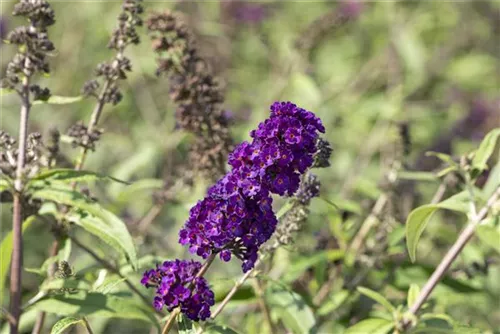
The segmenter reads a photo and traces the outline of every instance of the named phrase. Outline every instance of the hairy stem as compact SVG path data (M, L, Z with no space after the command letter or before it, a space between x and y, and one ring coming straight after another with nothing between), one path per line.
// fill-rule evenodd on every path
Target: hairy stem
M107 79L105 83L101 92L98 98L98 102L94 108L91 118L88 125L87 132L90 134L98 123L105 103L104 98L107 91L111 83L111 79ZM88 147L83 147L77 162L74 169L78 171L82 169L87 156L88 151ZM75 187L77 184L72 185Z
M108 78L105 82L98 98L96 106L95 106L88 125L87 129L87 133L91 134L95 127L98 123L102 114L103 109L105 104L105 96L110 86L113 82L112 78ZM81 170L85 161L88 151L88 147L83 147L78 160L75 167L75 170ZM120 41L120 48L111 67L116 70L119 65L119 60L123 59L124 46Z
M169 332L175 322L175 321L177 317L180 313L180 308L178 307L172 311L169 318L165 324L162 330L162 334L165 334ZM202 277L207 271L213 262L217 254L213 253L205 260L205 262L195 277L196 278ZM189 284L188 288L191 290L194 284L194 280Z
M16 177L14 184L15 189L13 199L13 225L12 229L13 241L13 246L11 262L10 283L10 313L13 317L14 321L10 323L10 334L18 334L19 319L21 311L21 291L22 269L23 251L22 228L22 222L23 218L22 209L23 173L25 165L25 161L27 142L27 131L30 108L29 91L29 77L25 75L22 82L21 101L22 99L19 133L19 148L17 160Z
M102 264L106 268L112 272L118 275L120 278L124 279L124 283L137 295L138 295L145 304L149 307L151 306L149 299L140 292L130 281L127 277L120 272L118 268L117 268L112 264L98 256L96 253L86 246L73 236L69 236L73 243L74 243L79 247L86 252L98 262ZM157 311L158 314L163 316L163 312Z
M486 216L489 210L500 197L500 187L498 187L485 206L476 215L472 215L469 223L461 233L456 241L449 250L422 289L417 299L410 308L409 313L415 315L426 301L436 286L467 243L473 236L476 228ZM404 328L410 325L410 320L406 319L403 324Z

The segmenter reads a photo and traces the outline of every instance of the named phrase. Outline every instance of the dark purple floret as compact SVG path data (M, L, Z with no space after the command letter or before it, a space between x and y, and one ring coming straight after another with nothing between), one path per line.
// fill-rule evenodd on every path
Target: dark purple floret
M214 305L214 295L204 278L195 276L202 266L199 262L183 260L176 260L174 261L166 261L161 265L157 265L155 269L145 271L142 278L141 283L148 288L152 287L156 288L156 295L153 301L153 306L159 311L165 306L169 312L180 305L182 312L189 318L194 321L204 320L210 317L210 306Z

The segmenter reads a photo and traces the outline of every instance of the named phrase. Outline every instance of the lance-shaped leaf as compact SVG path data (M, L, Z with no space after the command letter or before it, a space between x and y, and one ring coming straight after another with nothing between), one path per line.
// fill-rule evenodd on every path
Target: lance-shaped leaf
M78 324L83 323L83 320L79 318L71 317L67 317L60 320L55 324L54 325L51 330L51 334L62 334L69 328Z
M357 290L364 295L370 298L386 308L390 313L395 312L395 307L383 296L379 293L370 289L362 287L358 287Z
M129 184L125 181L123 181L110 176L105 175L89 171L82 170L78 171L73 169L53 169L41 173L35 177L30 180L30 184L36 184L37 181L44 181L51 182L49 181L70 182L84 182L100 180L109 180L125 184Z
M500 128L496 128L489 132L484 138L476 152L472 162L472 166L477 169L481 171L487 168L487 162L491 155L492 155L497 143L500 136Z
M52 95L46 100L37 100L32 103L35 104L70 104L82 101L83 100L83 96L73 96L75 97L67 96L62 96Z
M286 328L296 334L311 333L316 333L316 321L313 313L310 307L305 302L300 295L292 291L285 289L281 284L272 283L266 290L264 296L272 312L275 312L282 321Z
M151 309L147 308L140 300L130 297L122 297L109 294L105 295L101 293L94 292L88 293L81 291L75 294L55 295L48 296L39 301L29 308L38 310L63 316L87 316L109 318L119 318L123 319L144 321L153 324L158 327L158 323Z
M114 246L122 252L135 269L137 266L137 259L135 247L132 238L127 229L125 224L115 215L111 212L105 209L97 203L90 200L78 192L70 190L46 187L41 189L37 190L32 193L32 197L44 200L53 201L57 203L68 205L81 210L82 214L82 219L87 223L81 223L83 228L84 224L88 230L94 231L96 235L107 239L103 240ZM81 224L77 219L73 221L77 224ZM71 218L76 218L72 214Z
M419 239L428 223L435 212L440 209L445 209L465 213L468 211L470 198L468 193L464 191L453 196L440 203L420 206L412 211L409 215L406 222L406 238L408 253L413 263L416 259L416 251Z
M67 290L81 290L88 291L91 289L91 285L87 282L82 280L76 279L70 279L56 278L45 281L40 287L40 290L47 291L62 290L60 291Z
M385 319L373 318L371 319L367 319L359 322L345 331L344 334L359 334L363 333L378 334L386 334L393 329L394 325L391 321Z

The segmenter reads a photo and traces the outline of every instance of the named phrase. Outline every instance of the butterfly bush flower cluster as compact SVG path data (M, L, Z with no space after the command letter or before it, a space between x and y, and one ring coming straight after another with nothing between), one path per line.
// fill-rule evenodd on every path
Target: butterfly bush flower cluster
M153 304L156 309L160 310L165 306L170 313L175 307L180 307L182 312L193 321L204 320L210 317L210 306L214 305L214 294L208 286L207 282L204 278L196 276L202 265L199 262L183 260L176 260L174 261L166 261L161 265L157 265L156 269L147 270L144 274L141 283L147 287L152 287L156 288L156 294Z
M258 257L259 248L268 240L275 231L278 221L272 209L272 194L284 196L293 196L299 188L301 176L314 164L315 156L318 152L319 132L326 132L320 119L311 112L298 107L290 102L275 102L270 109L270 117L249 134L253 140L239 144L229 156L230 171L208 190L206 197L195 205L190 211L189 217L179 234L179 243L189 246L190 252L205 259L217 253L223 261L229 261L233 255L242 261L242 269L245 273L253 268ZM146 272L142 282L146 287L157 286L157 296L154 303L159 310L165 305L169 311L179 305L183 313L193 320L203 319L210 316L209 306L213 303L213 294L207 286L205 281L194 282L193 295L186 288L191 285L196 271L191 268L200 268L201 264L197 262L189 262L189 270L179 265L187 262L180 261L173 265L168 262L162 266Z
M220 253L220 257L226 261L230 260L232 254L243 261L242 268L244 272L253 268L259 247L270 238L276 227L277 220L272 210L272 194L292 196L299 188L300 177L314 162L313 155L317 152L318 133L325 130L320 119L313 114L289 102L276 102L271 107L271 116L251 132L252 142L242 142L229 156L229 163L232 169L208 191L208 196L191 209L189 218L184 227L180 232L180 244L189 245L191 252L205 258L214 253Z

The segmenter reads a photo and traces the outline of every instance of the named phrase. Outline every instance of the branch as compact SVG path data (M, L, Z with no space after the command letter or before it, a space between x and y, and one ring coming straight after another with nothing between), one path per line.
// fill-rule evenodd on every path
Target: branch
M27 142L27 131L30 108L29 91L29 76L25 75L22 82L22 101L19 132L19 142L17 162L16 177L14 184L15 191L13 197L13 226L12 230L13 240L13 246L11 262L10 283L10 313L13 317L14 322L10 322L10 334L18 334L19 319L21 312L21 289L22 269L23 251L22 228L22 222L23 218L22 209L23 173L25 165L25 161ZM25 63L25 69L29 64L29 57Z
M411 315L415 315L426 301L436 286L467 243L473 236L476 228L486 216L488 212L500 196L500 187L498 187L494 193L489 199L487 203L478 214L472 216L469 223L461 233L456 241L449 250L444 257L421 291L416 301L410 308L409 312ZM410 324L410 320L408 318L404 320L403 325L406 329Z

